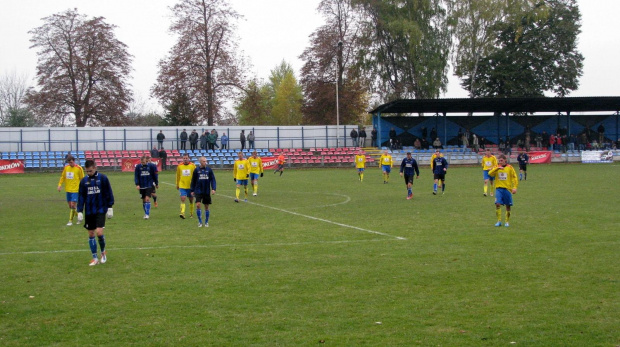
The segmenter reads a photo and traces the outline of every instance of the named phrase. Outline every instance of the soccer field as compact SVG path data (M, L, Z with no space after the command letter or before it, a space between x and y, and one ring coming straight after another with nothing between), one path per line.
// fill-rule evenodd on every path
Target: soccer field
M529 165L528 180L520 182L509 228L496 226L493 197L483 197L482 172L479 167L451 167L448 171L445 195L432 195L432 173L423 166L420 179L413 182L414 199L406 200L406 188L395 167L388 184L384 185L379 168L367 168L363 183L358 181L355 169L288 169L281 178L268 170L260 180L258 197L249 196L249 202L234 203L235 186L231 171L215 171L218 187L211 210L210 228L198 228L196 219L179 219L179 199L172 170L160 173L159 207L151 210L151 220L143 220L142 204L131 173L108 173L115 194L114 217L106 223L108 263L91 267L87 233L82 226L66 226L69 214L64 193L55 191L60 173L0 176L0 275L0 346L164 345L212 346L313 345L351 346L616 346L620 344L620 214L620 165L616 164Z

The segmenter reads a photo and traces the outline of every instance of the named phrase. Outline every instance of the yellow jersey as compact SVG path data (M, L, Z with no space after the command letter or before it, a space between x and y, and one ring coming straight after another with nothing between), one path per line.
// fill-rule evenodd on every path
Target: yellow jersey
M248 179L249 174L250 170L249 164L247 159L243 159L239 160L239 159L234 162L233 175L236 180L244 180Z
M195 164L190 162L188 165L183 164L177 165L176 176L176 186L180 189L191 189L191 184L193 172L194 172L196 167Z
M518 181L516 173L513 167L509 163L505 167L501 168L497 166L489 171L489 176L495 177L495 188L505 188L511 190L516 189L518 185Z
M355 167L359 169L360 168L365 168L366 158L366 156L364 155L355 155Z
M79 186L80 182L84 177L84 172L81 166L77 165L73 166L69 165L66 165L63 170L58 184L59 188L64 182L66 192L71 193L75 193L79 192Z
M392 156L388 154L386 155L381 155L380 160L380 165L385 166L383 165L388 165L391 167L393 166L392 157Z
M496 166L498 165L496 157L493 155L492 155L489 157L487 157L486 155L482 157L481 162L483 170L487 170L486 171L490 170Z
M250 169L249 170L250 173L258 174L263 173L263 166L262 159L259 157L253 158L255 157L249 157L247 160L249 164Z

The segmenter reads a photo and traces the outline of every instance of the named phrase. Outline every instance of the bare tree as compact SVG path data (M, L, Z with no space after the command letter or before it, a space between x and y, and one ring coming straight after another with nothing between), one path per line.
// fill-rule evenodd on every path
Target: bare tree
M130 72L131 57L125 44L115 38L114 31L115 26L106 23L103 17L88 18L80 14L74 9L43 18L43 25L30 31L32 44L31 48L37 49L38 60L37 67L37 87L29 92L27 102L39 117L45 120L44 125L74 125L81 127L88 125L119 125L122 121L122 116L132 98L132 94L128 87L127 79Z
M188 96L195 111L195 118L191 122L195 124L206 122L210 127L220 117L223 101L234 98L244 84L245 76L244 59L235 55L238 49L235 22L241 16L232 9L226 0L180 0L172 9L174 19L169 31L178 35L178 40L169 53L169 57L159 63L159 74L156 85L152 88L152 95L165 105L170 105L178 95L184 94Z
M10 117L10 113L13 111L25 108L24 100L28 89L28 76L25 74L19 74L15 71L0 76L0 124L6 124L6 120Z

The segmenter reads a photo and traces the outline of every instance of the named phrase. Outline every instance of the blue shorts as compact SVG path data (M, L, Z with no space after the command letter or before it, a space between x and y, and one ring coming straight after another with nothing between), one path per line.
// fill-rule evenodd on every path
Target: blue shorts
M191 189L185 189L181 188L179 189L180 195L181 197L185 196L188 197L192 197L191 193Z
M248 185L248 179L238 179L237 181L237 185L241 185L246 186Z
M489 176L488 172L491 170L483 170L483 176L484 180L489 180L494 181L495 177Z
M391 171L391 166L387 165L382 165L382 171L383 171L389 174Z
M250 180L257 180L259 178L260 174L256 173L251 173L249 174L250 176Z
M362 173L363 171L364 173L365 168L358 168L358 172Z
M67 202L77 202L78 200L78 194L77 192L73 193L67 192L66 194L66 198Z
M495 203L498 204L507 206L511 206L513 205L512 194L508 189L504 188L496 188L496 196Z

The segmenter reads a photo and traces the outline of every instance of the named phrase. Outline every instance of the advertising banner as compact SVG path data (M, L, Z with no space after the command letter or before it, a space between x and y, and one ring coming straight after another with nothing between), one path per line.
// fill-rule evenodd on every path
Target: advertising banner
M263 166L264 170L271 169L275 169L277 166L277 158L275 157L261 157L263 164Z
M529 158L529 162L530 164L551 163L552 156L552 152L550 151L531 151L533 152L528 152Z
M613 150L601 150L597 151L581 151L581 159L582 163L613 163Z
M122 171L125 172L134 172L135 170L135 166L141 163L141 160L138 158L123 158L121 163ZM150 160L154 163L157 165L158 172L163 170L162 169L162 164L160 159L158 158L155 158Z
M23 160L0 160L0 174L11 174L24 173L24 164Z

